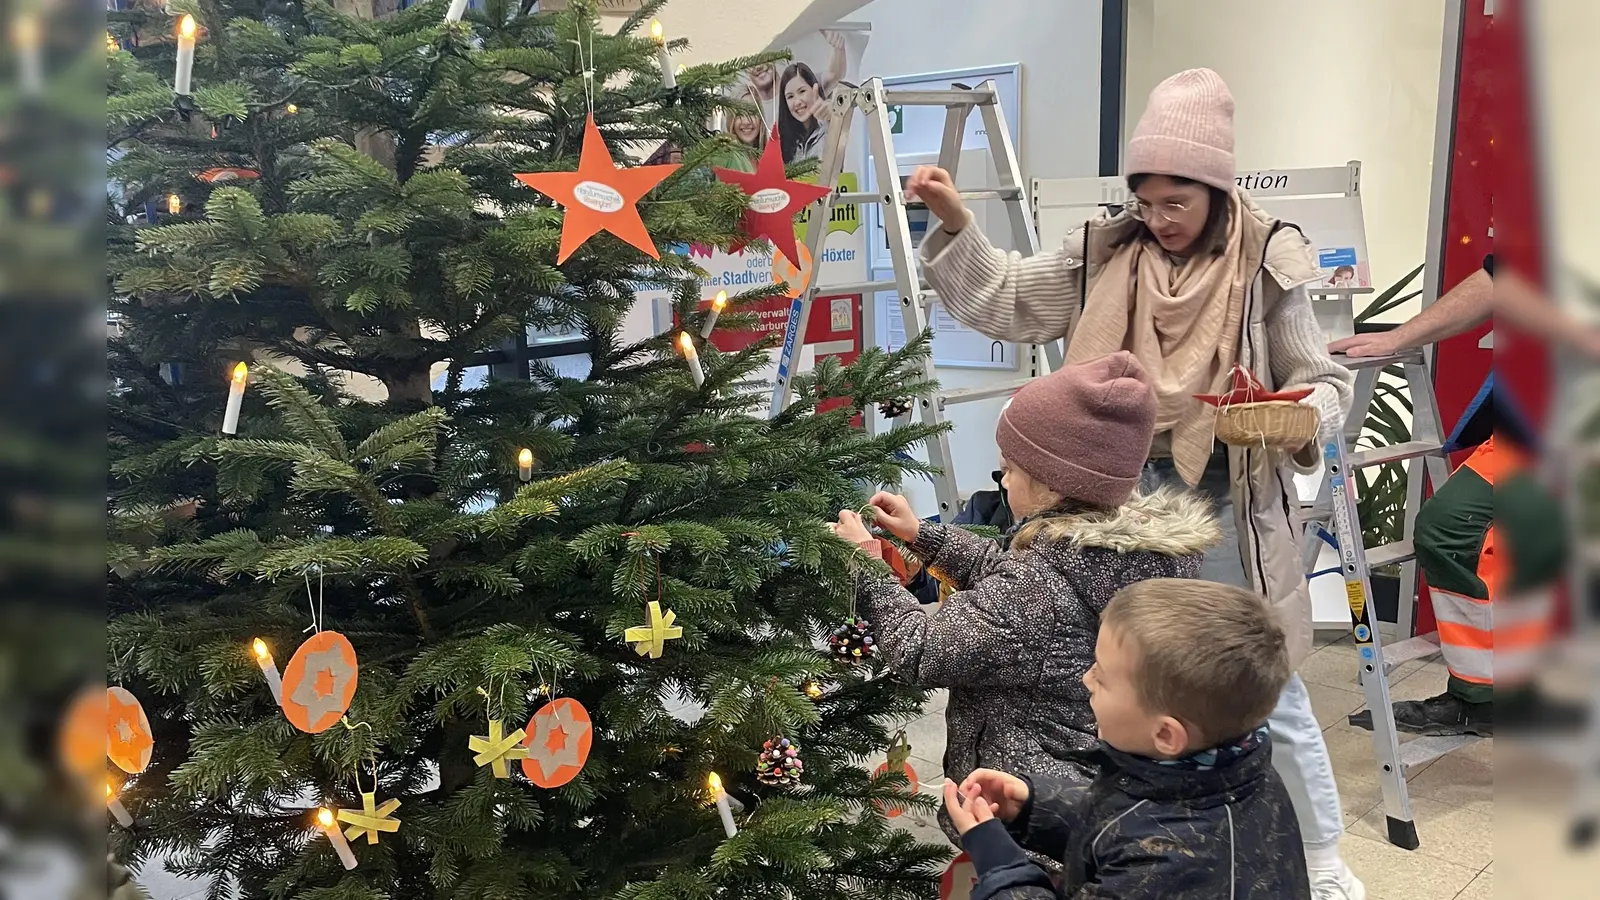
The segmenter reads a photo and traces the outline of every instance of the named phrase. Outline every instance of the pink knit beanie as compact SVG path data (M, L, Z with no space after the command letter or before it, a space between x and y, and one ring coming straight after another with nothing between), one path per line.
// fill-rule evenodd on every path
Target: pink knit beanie
M1127 148L1125 174L1156 174L1185 177L1226 191L1235 184L1234 141L1233 129L1234 101L1226 85L1218 74L1210 69L1201 68L1184 71L1167 78L1150 93L1147 104Z
M1000 415L995 439L1005 460L1065 498L1103 507L1120 507L1136 488L1153 439L1157 402L1144 368L1130 352L1121 351L1079 364L1069 365L1022 387Z

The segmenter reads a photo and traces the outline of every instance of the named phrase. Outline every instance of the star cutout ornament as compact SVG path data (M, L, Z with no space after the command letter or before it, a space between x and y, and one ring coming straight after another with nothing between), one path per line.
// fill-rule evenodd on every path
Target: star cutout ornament
M739 187L750 196L743 218L743 230L751 239L764 238L770 240L776 251L796 266L801 265L794 226L794 217L803 209L832 192L830 187L786 179L780 140L775 126L754 174L720 168L713 170L719 180Z
M132 693L121 687L110 687L106 692L107 757L124 772L135 774L143 772L149 765L153 750L153 734L149 720L139 701Z
M376 804L375 793L362 793L363 808L359 811L346 809L338 810L337 820L352 826L345 831L346 838L353 841L365 836L369 845L378 843L378 832L396 833L400 827L400 822L392 817L394 812L401 806L401 800L391 798L380 806Z
M648 624L627 628L624 635L626 641L633 644L636 654L654 659L660 658L664 651L664 641L681 638L683 634L682 627L674 625L675 613L669 610L663 615L659 601L649 601L648 606Z
M574 698L561 698L547 704L535 713L529 722L527 735L523 741L526 754L522 761L523 773L533 784L544 788L555 788L566 784L576 777L586 763L592 744L592 722L586 709Z
M291 659L282 676L283 696L282 708L285 715L296 728L307 733L320 733L338 722L348 710L358 683L359 667L354 649L349 640L337 632L321 631L301 645Z
M519 729L505 736L502 720L494 719L488 722L488 736L469 736L469 749L475 753L474 763L480 767L489 765L495 778L504 779L509 777L508 761L526 759L527 751L521 746L526 736L524 729Z
M636 205L639 200L679 166L675 165L651 165L617 169L592 114L587 118L578 171L516 174L517 179L554 200L566 209L557 264L565 262L577 248L595 234L606 231L659 260L659 252L644 225Z

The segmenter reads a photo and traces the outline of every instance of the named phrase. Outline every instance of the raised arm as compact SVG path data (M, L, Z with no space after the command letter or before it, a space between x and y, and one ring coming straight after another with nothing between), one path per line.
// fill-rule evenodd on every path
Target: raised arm
M965 325L993 339L1030 343L1046 343L1064 337L1070 330L1082 305L1082 230L1069 234L1061 249L1027 257L995 248L979 230L968 226L971 218L947 172L935 167L921 167L907 183L907 196L922 199L941 223L924 240L921 250L924 272L945 309Z

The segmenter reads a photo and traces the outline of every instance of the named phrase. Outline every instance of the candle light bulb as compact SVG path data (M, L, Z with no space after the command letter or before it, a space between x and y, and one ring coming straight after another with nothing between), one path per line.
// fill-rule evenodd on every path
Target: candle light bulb
M116 54L120 49L120 44L111 32L107 31L106 36L106 45L108 53Z
M192 15L184 14L179 21L177 28L177 43L176 64L174 80L174 92L181 96L187 96L191 93L193 64L194 60L197 30L197 23Z
M252 643L252 648L258 665L268 685L275 702L282 706L282 685L281 674L278 669L267 644L261 638L255 638Z
M708 784L711 791L714 795L722 793L723 789L720 777L717 773L713 772L708 775Z
M683 351L686 355L694 352L694 347L692 339L687 332L680 332L678 340Z
M182 198L178 195L174 193L167 196L167 207L170 215L179 215L182 210Z
M661 22L657 19L652 21L650 32L652 40L659 45L665 43L664 29Z
M713 772L708 775L708 783L720 820L725 832L726 837L731 838L737 836L737 828L733 818L729 797L723 789L721 780L717 773Z
M241 361L233 368L222 428L222 433L230 435L236 434L239 416L242 408L242 401L248 377L248 367L246 363Z
M823 696L824 692L820 684L814 681L807 681L804 686L804 691L807 697L812 700L818 700Z
M39 45L39 26L37 18L30 13L21 13L13 21L13 41L20 48L26 49L35 48Z
M517 458L519 477L523 482L531 481L534 456L530 448L522 448L519 452Z
M258 659L266 659L270 657L270 652L264 641L257 637L253 642L253 650Z
M657 62L660 70L663 87L668 90L676 89L676 79L667 46L664 30L659 20L653 20L651 28L651 36L657 47Z
M687 66L684 64L679 64L675 70L676 75L680 75L686 72Z
M702 338L709 338L715 326L721 311L725 308L727 301L727 291L719 291L712 303L709 312L701 330Z
M325 808L320 808L317 814L317 820L320 827L325 828L332 828L336 821L332 812Z
M348 841L338 826L335 814L327 808L320 808L316 814L315 821L333 846L343 866L347 871L355 868L357 863Z
M236 384L244 384L248 376L248 366L245 362L241 361L232 369L232 382Z
M293 103L288 103L285 108L285 112L290 115L294 115L298 113L298 106Z
M177 33L180 38L194 38L197 32L197 24L193 16L189 14L184 14L179 21Z

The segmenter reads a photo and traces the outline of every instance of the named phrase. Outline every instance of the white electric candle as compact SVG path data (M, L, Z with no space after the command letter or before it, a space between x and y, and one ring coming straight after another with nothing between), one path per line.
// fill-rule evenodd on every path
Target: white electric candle
M176 94L186 96L191 93L192 71L194 60L197 32L197 25L192 15L186 13L180 20L178 27L178 42L174 88Z
M460 22L468 5L468 0L453 0L447 10L445 17L446 22L451 23L455 23Z
M663 87L667 89L674 89L676 85L676 79L667 46L663 28L659 20L653 20L651 27L651 38L657 45L658 64L661 71Z
M281 676L268 647L263 640L256 638L253 642L253 650L257 663L265 678L275 702L282 706L282 685Z
M691 336L686 332L679 332L679 343L697 388L703 386L705 378L704 372Z
M117 797L113 786L108 782L105 787L107 808L117 823L125 828L132 828L133 822L131 815Z
M714 772L709 775L708 781L726 836L730 838L737 836L737 829L733 817L728 796L723 789L719 776Z
M224 434L232 435L236 434L245 389L248 379L248 367L246 363L240 362L233 368L228 398L222 428Z
M18 52L19 80L23 92L29 94L38 94L42 89L43 82L40 32L39 19L32 12L22 12L16 16L13 26L13 40Z
M531 481L533 472L534 456L530 448L523 448L519 451L517 460L519 477L522 482L526 483Z
M168 194L167 201L168 213L175 216L181 214L183 205L182 198L176 193Z
M318 809L316 816L317 824L332 844L345 870L351 870L356 867L357 862L349 843L340 829L336 817L332 811L326 808Z
M727 296L726 291L719 291L711 306L701 331L702 337L709 338L714 328L720 314L727 302Z

